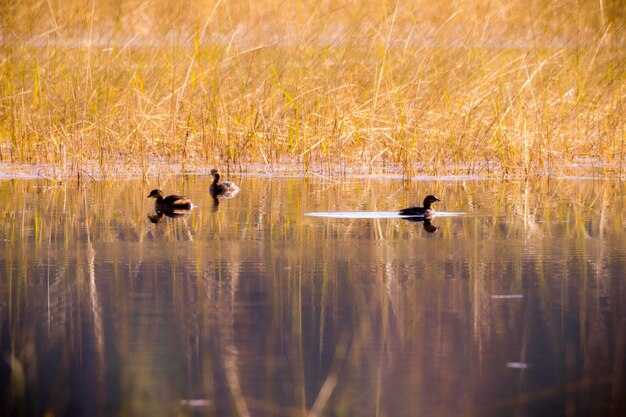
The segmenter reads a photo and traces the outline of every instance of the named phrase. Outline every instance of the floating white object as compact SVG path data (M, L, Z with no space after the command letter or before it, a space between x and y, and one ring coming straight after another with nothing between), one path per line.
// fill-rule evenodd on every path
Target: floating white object
M527 369L531 367L531 364L527 363L519 362L507 362L506 366L509 368L518 369Z
M184 399L180 401L180 405L182 406L197 407L203 407L208 406L212 403L209 400L205 399Z
M409 216L403 216L398 214L398 211L383 211L379 212L355 211L351 212L348 211L344 212L313 212L305 213L306 216L318 217L335 218L358 219L368 219L391 218L422 218L424 217L419 215ZM466 213L460 212L436 212L433 219L440 217L450 217L463 215Z
M521 294L502 294L498 295L492 295L491 298L494 299L519 299L523 298L523 295Z

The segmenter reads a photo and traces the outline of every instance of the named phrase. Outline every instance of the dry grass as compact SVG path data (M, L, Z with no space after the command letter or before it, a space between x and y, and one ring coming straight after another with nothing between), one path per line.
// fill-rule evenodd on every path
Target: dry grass
M300 170L334 174L361 171L443 174L447 173L510 174L565 173L581 164L623 174L624 164L626 80L626 14L620 0L534 2L405 2L333 1L257 2L225 1L167 2L119 1L1 1L0 162L49 164L65 172L109 172L128 166L146 172L163 164L177 163L183 168L224 165L236 169L277 169L288 164Z

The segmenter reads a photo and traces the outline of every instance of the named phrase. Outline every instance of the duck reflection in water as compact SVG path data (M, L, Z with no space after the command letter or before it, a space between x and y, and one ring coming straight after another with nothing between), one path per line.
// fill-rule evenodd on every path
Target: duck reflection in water
M183 217L188 216L191 212L191 210L174 210L170 211L168 210L166 211L158 211L154 214L147 216L151 222L156 224L160 222L164 216L172 218Z
M148 215L148 217L152 223L158 223L164 216L171 217L183 217L189 215L193 207L191 200L188 197L180 195L172 195L165 197L163 197L162 191L158 189L153 189L147 198L155 198L154 208L156 213L152 215Z
M424 230L429 233L433 233L437 231L439 227L434 225L431 221L434 216L429 216L431 217L407 217L403 219L414 223L422 223Z
M217 211L219 205L219 201L218 197L225 199L229 199L235 197L239 193L240 189L234 182L230 181L224 181L220 182L220 175L217 169L212 169L211 174L213 177L213 181L210 186L209 191L211 196L213 200L213 211Z

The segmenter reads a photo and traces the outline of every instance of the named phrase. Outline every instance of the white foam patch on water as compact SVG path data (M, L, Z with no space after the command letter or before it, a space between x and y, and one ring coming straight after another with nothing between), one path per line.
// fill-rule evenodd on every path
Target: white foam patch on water
M421 218L424 217L419 215L409 216L405 216L398 214L398 211L392 211L368 212L364 211L360 212L356 211L348 212L313 212L305 213L306 216L318 217L335 218L358 219L369 219L392 218ZM466 214L462 212L436 212L434 218L460 216Z
M180 401L181 406L196 407L206 407L210 405L211 405L211 401L204 399L184 399Z
M507 362L506 366L509 368L516 369L527 369L532 367L532 365L528 363L520 362Z

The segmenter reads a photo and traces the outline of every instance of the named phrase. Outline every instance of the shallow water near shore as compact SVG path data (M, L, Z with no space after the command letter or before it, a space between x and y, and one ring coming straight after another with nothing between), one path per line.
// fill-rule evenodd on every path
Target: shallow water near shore
M58 184L42 179L0 180L0 415L144 416L373 416L625 415L626 383L626 186L619 181L541 180L530 182L466 181L408 182L386 179L358 178L339 181L299 178L233 177L242 190L235 198L215 202L208 193L210 175L168 177L158 184L132 180ZM426 224L401 218L308 217L305 213L390 212L419 203L430 192L442 199L436 209L461 215L435 217ZM146 197L152 188L190 196L196 207L175 217L157 215Z

